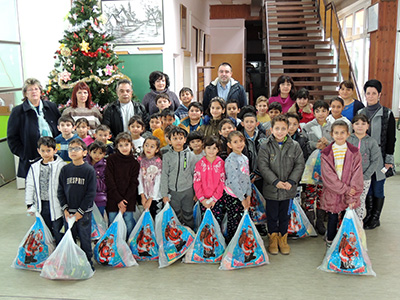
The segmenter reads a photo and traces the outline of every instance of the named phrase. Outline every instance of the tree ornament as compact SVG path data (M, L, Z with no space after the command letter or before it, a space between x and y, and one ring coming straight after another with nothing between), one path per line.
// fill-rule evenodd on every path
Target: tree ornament
M69 57L71 54L71 50L69 48L65 47L61 49L60 54L65 57Z
M104 88L101 88L100 92L103 94L104 94Z
M64 82L68 82L71 78L70 79L71 73L69 73L69 72L65 70L59 74L59 76Z
M99 76L103 76L103 71L100 67L97 71L97 72Z
M111 66L107 64L105 70L104 68L105 75L111 76L114 71L112 66Z
M80 42L81 50L82 52L86 52L87 53L90 48L89 46L89 42L88 44L85 40L82 40L81 44Z

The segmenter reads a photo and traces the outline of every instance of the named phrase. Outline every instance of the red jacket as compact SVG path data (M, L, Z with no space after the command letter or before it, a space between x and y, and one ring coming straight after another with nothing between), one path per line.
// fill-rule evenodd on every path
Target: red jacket
M342 179L340 181L337 175L335 167L334 156L332 148L333 142L323 150L321 152L321 168L323 187L321 203L322 209L332 213L338 213L346 209L351 203L355 203L355 208L360 205L360 196L363 190L363 173L361 161L361 155L358 148L346 142L348 148L345 156L342 175ZM348 194L352 187L356 192L354 196L349 196Z

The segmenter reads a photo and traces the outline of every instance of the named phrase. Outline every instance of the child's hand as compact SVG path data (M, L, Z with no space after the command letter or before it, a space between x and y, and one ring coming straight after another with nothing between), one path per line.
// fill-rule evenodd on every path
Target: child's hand
M119 210L122 214L126 212L126 208L128 203L125 199L121 201L118 204L118 206Z
M289 190L293 187L292 186L289 182L285 182L282 184L284 184L286 188L284 189Z
M280 181L279 181L276 186L278 189L286 189L286 186L284 182Z
M348 207L351 209L354 209L355 203L350 203Z
M170 202L170 200L168 196L164 197L163 198L163 203L165 204L169 202Z
M83 218L83 214L82 216L79 212L76 212L74 215L76 219L75 218L76 222L82 218Z
M324 144L326 147L329 143L327 139L326 138L326 137L323 137L318 141Z
M197 196L195 195L194 194L193 201L195 202L199 201L198 200Z
M66 221L67 219L67 222L70 217L70 215L67 209L65 211L64 209L64 214Z
M350 196L354 196L356 192L354 188L351 188L351 189L348 194Z
M247 196L242 202L242 204L244 208L244 210L248 210L248 209L250 206L250 196Z
M148 210L150 207L153 199L151 197L149 198L145 201L143 202L142 200L142 204L145 210Z

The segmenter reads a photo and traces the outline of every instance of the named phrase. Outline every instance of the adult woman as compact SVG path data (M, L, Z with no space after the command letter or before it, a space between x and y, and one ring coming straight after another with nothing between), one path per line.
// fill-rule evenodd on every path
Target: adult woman
M367 133L376 140L380 146L382 155L382 159L376 171L371 178L371 185L366 200L366 205L367 215L364 220L364 229L373 229L380 226L380 216L384 202L384 186L386 175L381 171L384 167L387 169L393 168L394 162L395 132L395 119L391 110L382 106L379 102L382 88L382 84L377 80L373 79L366 82L364 86L364 90L368 106L358 111L359 114L365 114L370 121L370 127Z
M75 121L80 118L85 118L89 121L90 131L89 133L94 133L97 126L101 124L102 116L99 110L96 108L91 100L92 95L91 94L89 86L84 82L78 82L73 89L71 97L71 106L64 110L62 115L66 115L72 117Z
M151 90L150 92L146 94L143 98L142 103L145 106L146 110L150 115L154 113L158 113L159 109L156 107L155 100L156 96L161 93L167 93L171 101L171 109L175 110L179 107L180 103L178 98L174 92L168 90L168 86L169 88L170 83L168 75L160 71L153 71L149 76L149 82Z
M30 161L38 157L37 144L38 139L43 136L51 136L56 137L59 133L57 126L57 122L60 116L60 113L57 108L56 104L49 101L45 101L41 99L43 89L39 81L33 78L29 78L24 82L23 91L23 103L15 107L12 111L9 118L7 130L7 138L10 150L15 155L19 157L19 163L17 175L19 177L26 178L30 165Z
M282 113L286 113L295 102L295 95L296 91L294 83L291 77L286 75L281 75L277 80L273 89L271 93L271 97L269 99L269 105L273 102L279 102L282 106Z
M345 117L351 122L353 118L357 113L360 109L364 108L364 104L360 101L354 99L353 96L354 90L354 86L353 82L349 80L345 80L340 83L339 88L339 97L343 99L345 105L342 114Z

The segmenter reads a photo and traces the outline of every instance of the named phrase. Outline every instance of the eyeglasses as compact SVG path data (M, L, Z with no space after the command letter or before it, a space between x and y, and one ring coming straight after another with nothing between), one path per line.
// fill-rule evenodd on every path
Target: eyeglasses
M30 88L25 91L29 92L39 91L41 90L37 87L35 88Z
M76 152L81 151L84 149L81 147L68 147L68 151L71 152Z

